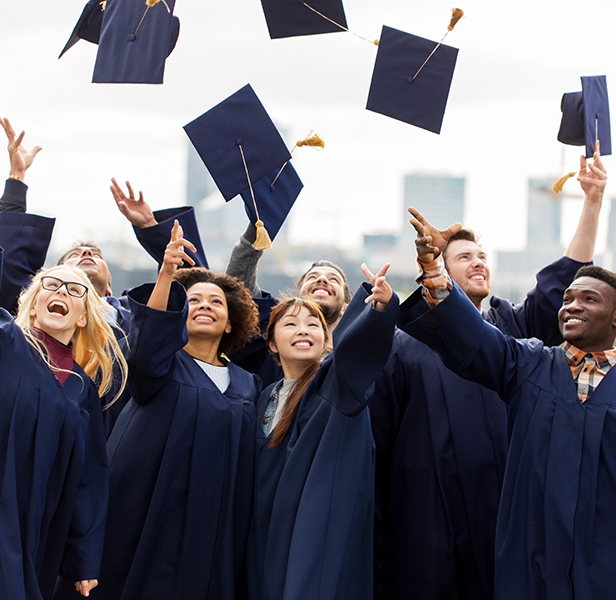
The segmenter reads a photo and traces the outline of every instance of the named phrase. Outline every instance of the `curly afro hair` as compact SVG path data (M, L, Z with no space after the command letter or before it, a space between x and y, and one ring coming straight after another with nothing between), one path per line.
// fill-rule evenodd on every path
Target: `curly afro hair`
M178 269L173 278L185 287L187 291L194 285L198 283L212 283L222 289L226 298L229 317L232 327L231 332L223 334L219 347L219 353L229 354L243 347L259 334L259 311L248 290L243 284L235 278L225 274L215 273L202 267Z

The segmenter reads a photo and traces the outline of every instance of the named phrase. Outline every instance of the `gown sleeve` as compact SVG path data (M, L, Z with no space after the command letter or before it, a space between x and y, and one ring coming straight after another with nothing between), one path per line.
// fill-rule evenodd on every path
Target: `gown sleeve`
M197 249L196 253L189 253L195 261L197 266L209 268L197 225L193 208L186 206L155 211L154 215L159 224L150 227L142 228L133 228L138 241L159 266L162 264L166 247L169 242L171 230L175 219L179 221L184 233L184 238L192 242Z
M172 375L175 365L176 353L188 343L188 334L186 328L186 321L188 310L185 289L177 282L172 282L167 311L159 311L148 307L147 303L153 289L153 284L146 284L133 289L128 294L132 314L131 331L129 338L130 349L128 358L129 374L128 384L133 398L138 404L147 404L167 382Z
M391 351L396 320L399 308L399 297L394 293L386 310L381 312L364 303L370 293L368 284L362 284L353 297L333 334L333 349L332 375L328 375L323 383L322 394L332 402L341 413L352 416L362 411L373 394L375 380L381 372L387 361Z
M547 346L558 345L563 342L558 325L558 312L562 304L563 295L579 269L589 263L582 263L567 257L563 257L541 270L537 275L537 284L527 295L522 303L515 305L507 300L494 296L490 300L490 309L483 315L486 320L507 335L517 338L538 338Z
M543 345L539 340L533 339L520 341L505 335L498 329L484 320L479 312L456 283L446 299L431 310L421 295L421 288L402 304L397 325L404 331L434 349L447 367L462 377L480 384L497 392L506 403L510 401L532 367L531 363L536 362Z
M0 246L5 247L4 266L4 276L0 285L0 306L15 314L17 307L17 301L22 288L27 287L32 277L43 265L45 261L56 219L25 213L25 203L27 186L22 182L15 180L8 180L0 204L6 207L9 197L12 203L23 204L23 211L5 209L0 211Z
M60 571L64 578L72 582L98 578L103 548L104 534L108 502L108 467L100 400L92 384L88 399L88 424L86 433L83 475L76 494L74 509Z

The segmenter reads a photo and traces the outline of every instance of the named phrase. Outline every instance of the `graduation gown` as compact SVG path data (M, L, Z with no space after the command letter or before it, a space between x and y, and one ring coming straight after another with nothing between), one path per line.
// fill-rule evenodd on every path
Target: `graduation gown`
M28 186L22 182L8 178L0 203L0 246L5 247L5 277L0 286L0 306L15 314L17 307L17 301L22 288L27 287L32 277L44 265L56 219L26 213L26 195ZM155 226L143 228L133 228L137 239L142 246L158 264L162 264L166 247L169 242L171 230L175 219L179 221L187 238L198 248L194 256L197 266L208 266L200 238L193 208L184 206L156 211L152 214L158 222ZM125 295L118 297L108 296L103 299L114 309L114 333L126 358L128 350L126 338L130 330L131 315L128 300ZM108 437L122 409L130 397L127 389L116 401L103 411L105 432ZM114 386L101 399L102 406L107 406L117 394L121 379L119 370L115 369Z
M373 383L389 356L398 302L395 295L384 314L364 304L368 289L361 286L334 332L334 351L322 363L299 405L289 432L281 444L273 448L268 447L271 438L264 435L261 424L273 385L260 395L257 407L256 464L255 494L248 555L249 600L367 600L372 597L374 447L366 404L373 390Z
M448 298L431 311L418 293L408 300L399 319L408 333L427 343L441 355L446 365L460 374L495 390L509 406L509 426L510 444L498 518L496 539L495 598L501 600L528 598L535 600L593 600L613 598L616 588L616 445L616 371L611 369L585 403L581 404L563 348L545 346L537 340L513 340L483 321L456 285Z
M229 365L230 385L222 394L197 363L182 349L188 340L186 329L187 308L186 295L182 286L173 282L168 311L156 311L145 306L154 286L145 285L128 292L133 316L129 362L131 399L122 412L108 441L110 468L110 505L98 597L103 599L150 600L234 600L244 558L252 499L254 459L255 400L260 390L259 379L234 365Z
M416 598L424 600L475 600L492 598L494 577L494 541L499 500L504 474L508 443L505 406L493 390L463 379L448 369L428 346L398 330L395 338L391 356L376 384L375 393L369 404L376 450L375 575L375 599ZM516 306L503 299L491 297L489 310L482 317L513 337L539 336L548 343L560 343L557 314L565 290L582 264L565 257L548 266L537 275L537 286L528 295L524 303Z
M50 600L59 573L73 584L77 581L98 578L102 551L108 491L107 461L100 403L95 387L77 364L62 386L6 310L0 309L0 472L0 598L8 600Z

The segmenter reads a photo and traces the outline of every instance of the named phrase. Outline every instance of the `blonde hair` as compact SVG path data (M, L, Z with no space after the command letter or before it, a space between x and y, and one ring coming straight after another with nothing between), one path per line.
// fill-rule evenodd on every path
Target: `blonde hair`
M84 272L76 267L64 264L45 270L40 270L34 277L31 284L23 290L19 298L18 313L15 320L29 342L38 352L52 370L59 370L50 364L44 344L33 334L34 317L30 314L41 288L41 278L61 270L68 270L75 274L75 280L88 288L84 298L85 309L88 317L86 326L76 328L72 341L73 358L91 379L97 379L100 398L112 388L114 381L113 366L115 362L119 366L121 375L121 386L115 397L105 408L111 406L124 390L128 371L126 361L106 316L112 313L112 308L98 296Z

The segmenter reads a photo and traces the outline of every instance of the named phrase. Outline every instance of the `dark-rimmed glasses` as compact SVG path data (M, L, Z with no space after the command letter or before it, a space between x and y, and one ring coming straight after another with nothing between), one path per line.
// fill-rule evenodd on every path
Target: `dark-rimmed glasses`
M43 276L41 279L41 284L42 288L48 291L57 291L64 285L69 295L78 298L80 298L84 296L88 290L88 287L78 282L64 281L53 276Z

